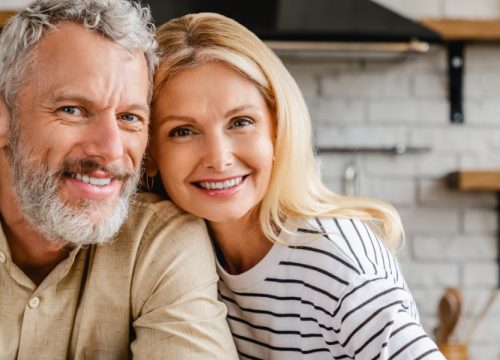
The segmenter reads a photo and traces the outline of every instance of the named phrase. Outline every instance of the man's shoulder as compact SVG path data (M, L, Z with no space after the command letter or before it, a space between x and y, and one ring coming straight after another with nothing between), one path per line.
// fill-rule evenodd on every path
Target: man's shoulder
M129 215L125 222L124 226L136 225L139 223L148 223L148 228L156 225L161 227L178 226L182 223L188 222L194 225L205 226L203 220L193 215L188 213L181 209L172 202L168 200L166 200L155 194L149 193L137 193L131 201Z
M172 248L177 243L182 243L186 241L196 244L200 242L209 243L205 224L203 220L195 216L184 211L171 202L151 193L138 193L131 202L130 211L129 215L121 230L120 237L128 241L135 239L142 244L139 246L151 245L152 242L168 243L168 247Z
M170 201L166 200L155 194L143 192L138 192L132 199L130 203L130 216L145 216L149 215L164 218L169 218L174 217L180 214L184 214L185 212Z
M161 268L167 268L168 264L178 258L181 254L190 253L193 258L201 258L205 261L213 256L213 253L205 224L203 220L184 211L171 202L163 199L153 194L138 193L131 202L129 214L116 237L111 243L96 247L94 253L96 258L104 258L106 263L115 258L122 266L150 268L148 264L155 264Z

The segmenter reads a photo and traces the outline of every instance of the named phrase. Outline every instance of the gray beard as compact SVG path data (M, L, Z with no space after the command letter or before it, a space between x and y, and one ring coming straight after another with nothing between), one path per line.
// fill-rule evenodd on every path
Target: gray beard
M81 200L76 207L66 203L60 198L59 191L60 185L65 176L63 166L56 170L50 169L47 163L41 164L30 159L30 155L20 143L17 129L11 128L9 132L9 152L8 156L11 167L11 180L22 212L27 221L47 240L58 243L74 245L103 244L111 241L117 233L127 216L130 199L135 193L140 175L139 172L125 177L120 195L116 200L110 201ZM18 120L13 118L11 124Z

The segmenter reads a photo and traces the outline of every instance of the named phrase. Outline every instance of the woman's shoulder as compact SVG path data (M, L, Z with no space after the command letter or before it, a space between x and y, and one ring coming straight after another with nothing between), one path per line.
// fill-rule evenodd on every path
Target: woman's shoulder
M359 219L341 218L310 218L295 222L289 232L295 232L297 236L288 236L287 242L295 247L314 255L316 261L324 267L329 265L334 266L341 264L356 274L380 275L384 277L400 277L394 257L375 233L370 223Z

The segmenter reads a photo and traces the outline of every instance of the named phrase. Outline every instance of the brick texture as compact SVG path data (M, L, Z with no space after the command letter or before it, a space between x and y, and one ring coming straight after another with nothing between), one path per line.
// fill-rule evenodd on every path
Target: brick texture
M354 189L362 195L379 198L395 205L402 218L406 234L406 247L400 255L404 272L421 312L423 325L430 333L437 323L436 312L439 299L447 286L457 287L464 293L463 316L456 334L457 342L464 338L475 319L484 307L487 296L498 285L498 269L495 261L497 252L497 196L490 192L462 193L447 187L445 180L446 174L459 169L500 169L500 77L500 45L475 45L467 47L466 72L464 94L465 123L459 125L450 123L447 86L446 52L443 48L433 47L430 53L398 63L361 61L301 64L299 82L307 94L317 91L312 114L317 144L324 147L388 147L401 143L427 151L397 155L379 152L320 154L322 174L327 184L341 194L345 189L343 177L347 165L354 164L358 173ZM477 359L498 360L500 352L498 323L500 319L500 304L495 304L478 328L471 341L471 355ZM434 11L445 11L445 1L436 1ZM397 0L398 6L412 6L404 0Z

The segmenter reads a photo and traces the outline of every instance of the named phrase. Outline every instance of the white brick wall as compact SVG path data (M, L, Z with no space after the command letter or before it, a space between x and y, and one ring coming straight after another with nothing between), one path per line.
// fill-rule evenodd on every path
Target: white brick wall
M420 203L424 206L431 206L440 208L452 206L463 208L485 206L489 204L492 208L497 205L495 195L489 192L459 192L449 188L443 178L429 180L419 180L418 197ZM480 210L464 209L465 213L465 226L467 232L473 230L486 233L494 231L490 229L496 229L496 212L493 210ZM481 229L480 226L488 225L488 228ZM487 215L487 218L482 217Z
M429 234L450 234L460 228L460 210L451 208L443 209L434 208L419 206L421 207L409 208L410 209L400 207L400 214L404 224L405 230L410 234L418 233Z
M456 264L438 264L427 262L423 262L414 264L411 269L411 272L406 274L409 282L410 280L415 288L424 289L432 289L432 290L449 287L455 287L460 285L460 266ZM430 303L429 306L429 313L433 313L435 309Z
M342 146L392 146L396 142L405 142L406 136L406 129L402 126L394 128L389 128L381 126L371 127L369 128L363 125L357 125L340 127L336 127L334 121L330 120L332 119L331 114L328 114L330 121L319 123L322 125L322 129L317 129L316 133L318 147L331 145Z
M486 209L465 209L464 226L464 231L467 233L489 233L494 234L497 230L497 225L498 215L495 209Z
M498 18L500 15L500 2L496 0L444 0L443 16L449 18L460 18L483 19L487 19Z
M391 203L396 206L397 205L403 206L408 205L413 205L415 202L415 197L416 193L415 189L416 183L410 179L406 180L393 179L389 178L363 177L361 174L361 186L360 191L362 195L382 199Z
M416 259L420 259L444 262L457 261L463 263L470 261L493 261L496 256L496 235L468 235L446 234L439 235L437 234L431 234L429 235L416 235L412 242L414 254ZM488 272L489 282L496 280L496 276Z
M359 61L345 62L285 61L307 94L309 103L314 104L312 115L317 142L321 146L390 146L402 141L408 145L429 147L430 151L418 154L386 155L379 153L320 154L321 166L325 181L337 191L343 192L343 172L348 164L355 164L358 172L358 183L356 187L362 195L377 197L393 203L399 209L406 231L406 247L400 257L405 274L419 306L424 327L430 332L436 324L436 311L439 298L447 286L458 286L464 294L464 314L457 333L457 340L462 340L476 316L480 313L488 293L498 285L497 248L497 195L489 192L463 193L448 188L445 181L446 174L459 169L500 169L500 44L476 45L467 46L464 98L465 124L450 124L447 85L446 50L435 45L429 54L410 58L402 62ZM497 324L500 320L500 298L479 327L470 347L473 359L500 360L500 335Z
M409 122L407 123L415 122L417 119L419 105L417 102L407 99L400 101L394 101L394 99L389 99L385 100L381 100L376 102L371 102L368 106L368 121L373 122L402 123Z
M438 178L441 179L447 174L454 171L458 168L458 159L457 155L453 154L441 153L435 151L420 157L418 164L419 172L420 178L428 178L430 177L434 179ZM448 110L445 116L443 121L448 121Z
M495 287L498 283L497 278L498 272L498 268L495 262L491 261L492 262L486 262L466 264L464 267L464 273L463 286L470 288L490 288Z

